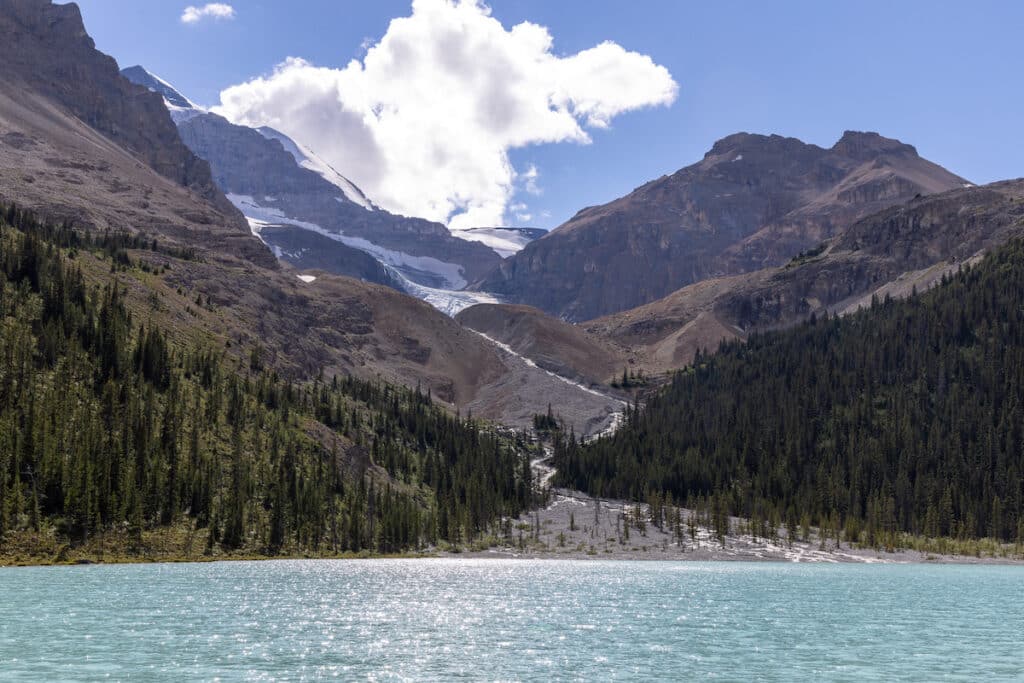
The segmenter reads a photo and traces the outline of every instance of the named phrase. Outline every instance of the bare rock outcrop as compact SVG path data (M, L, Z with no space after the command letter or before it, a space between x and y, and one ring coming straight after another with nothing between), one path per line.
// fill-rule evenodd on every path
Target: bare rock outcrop
M914 147L873 133L848 132L829 150L791 138L737 133L718 141L700 162L653 181L608 204L582 210L569 221L504 262L476 286L504 296L510 301L533 305L559 317L580 321L632 308L657 299L691 283L781 265L800 252L836 235L862 217L912 198L964 186L965 180L918 156Z

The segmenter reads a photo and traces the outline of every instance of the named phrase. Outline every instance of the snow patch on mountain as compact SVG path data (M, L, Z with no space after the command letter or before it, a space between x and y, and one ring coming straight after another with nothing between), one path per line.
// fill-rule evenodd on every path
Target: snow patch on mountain
M542 229L530 228L514 228L500 227L498 228L475 228L451 231L452 236L468 241L479 242L491 248L502 257L506 258L520 251L529 243L544 233Z
M122 70L121 74L130 81L161 95L173 121L177 124L207 112L204 108L191 101L169 83L163 79L140 66L136 65Z
M424 257L416 257L398 252L389 252L392 263L383 263L384 268L400 285L405 292L428 303L438 310L452 317L468 307L482 303L496 304L504 301L492 294L431 287L410 280L395 262L413 260L421 267ZM362 250L381 260L379 254L388 251L359 238L352 238L327 231L315 224L288 218L280 210L270 207L261 207L250 197L243 195L227 195L229 199L245 214L252 234L259 238L278 258L297 255L287 254L279 247L265 241L261 235L262 228L271 225L288 224L314 231L346 244ZM298 275L303 281L312 283L314 276ZM459 282L466 286L460 270ZM437 261L447 266L455 265ZM367 246L374 248L368 251Z
M291 154L299 165L320 175L327 181L341 189L347 199L352 202L362 206L370 212L378 209L354 183L341 174L307 147L301 145L282 133L272 128L264 126L255 129L266 138L279 141L287 152Z
M392 275L399 279L406 292L425 301L438 310L449 316L453 317L461 311L474 305L483 303L492 304L503 303L496 295L481 292L459 291L429 287L410 281L395 269L385 266Z
M327 230L317 224L288 217L279 208L263 206L252 195L226 194L227 198L246 216L253 234L262 239L260 232L263 226L275 224L286 224L306 229L365 252L371 255L409 284L408 292L426 300L444 300L444 305L448 307L455 305L448 302L449 294L462 294L454 299L467 299L478 294L454 292L467 286L461 266L430 257L412 255L382 247L362 238L349 236ZM428 273L443 280L446 288L438 289L414 283L408 276L411 272ZM280 249L274 251L280 258Z
M201 110L188 108L182 108L173 106L165 99L164 101L170 114L172 121L177 125L181 124L205 113Z
M285 150L289 152L300 166L316 173L341 190L347 200L363 207L371 212L378 209L355 184L342 175L308 148L300 145L287 136L269 127L262 127L255 129L266 138L279 141ZM129 80L161 95L173 121L177 125L203 114L208 113L206 109L189 100L168 82L140 66L134 66L121 70L122 75Z
M203 110L203 108L191 101L165 80L142 67L137 65L121 70L121 74L129 80L161 95L169 107L174 107L178 109L190 109Z

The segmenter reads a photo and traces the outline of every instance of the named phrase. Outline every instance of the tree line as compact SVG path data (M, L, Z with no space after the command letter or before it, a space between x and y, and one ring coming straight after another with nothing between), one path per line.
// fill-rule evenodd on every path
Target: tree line
M631 407L619 432L585 445L563 436L555 446L556 483L601 495L646 500L654 494L693 507L794 528L815 524L834 536L879 546L901 532L933 537L1020 539L1024 536L1024 266L1024 243L1016 240L994 251L975 267L965 266L930 292L901 301L873 299L870 308L842 318L825 316L788 331L753 334L746 342L724 342L716 355L699 354L692 365L676 373L669 386L641 408Z
M465 544L529 506L535 494L525 448L468 417L456 416L434 403L429 393L345 376L293 383L263 365L258 348L244 362L213 346L175 347L158 325L132 318L120 273L142 266L130 258L130 250L161 248L153 239L122 235L91 235L68 226L40 223L32 214L9 205L0 209L0 546L6 533L49 527L71 543L84 543L95 535L123 529L139 544L146 529L185 524L204 531L206 547L266 553L363 551L394 552L443 542ZM111 276L86 278L79 255L85 250L111 262ZM178 259L192 256L182 250L163 249Z

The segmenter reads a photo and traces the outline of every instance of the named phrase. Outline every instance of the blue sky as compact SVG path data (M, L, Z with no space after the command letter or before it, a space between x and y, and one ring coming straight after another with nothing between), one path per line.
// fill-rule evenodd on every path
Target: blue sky
M607 129L587 127L592 144L567 142L536 144L508 152L517 171L536 166L541 195L527 193L520 184L512 201L528 204L529 224L553 228L583 207L611 200L649 180L698 160L716 139L737 131L785 134L828 147L847 129L873 130L915 145L921 154L978 183L1024 175L1024 138L1022 134L1024 2L788 2L784 3L644 1L638 2L491 0L492 15L507 29L525 20L548 28L556 55L569 56L607 40L644 55L667 69L678 86L678 96L670 106L654 106L615 115ZM185 24L179 20L187 3L170 0L80 0L86 26L99 48L127 66L139 63L176 85L186 95L204 105L218 104L220 90L270 72L287 57L300 57L314 65L340 68L366 54L363 45L380 40L393 18L410 15L409 1L308 0L301 2L233 0L234 19Z

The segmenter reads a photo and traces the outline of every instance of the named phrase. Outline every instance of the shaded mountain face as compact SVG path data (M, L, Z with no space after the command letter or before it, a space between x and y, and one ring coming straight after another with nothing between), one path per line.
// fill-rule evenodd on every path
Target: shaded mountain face
M277 257L289 263L299 264L303 271L318 271L355 278L363 281L387 286L398 291L404 291L403 282L368 253L351 247L318 233L288 224L264 224L259 227L259 236L272 250Z
M688 364L698 349L715 350L720 341L745 336L751 331L791 326L814 315L850 313L870 304L873 298L901 298L930 288L965 264L977 261L984 253L1024 234L1024 179L960 189L913 200L866 217L820 247L802 253L783 266L694 283L650 304L584 323L586 332L632 349L648 372L663 372Z
M569 221L505 261L475 287L571 320L585 320L648 303L691 283L777 265L835 235L862 217L921 195L962 187L967 181L922 158L912 146L871 133L847 132L830 150L789 138L741 133L719 140L700 162L652 182L609 204L582 210Z
M269 268L277 267L272 255L251 234L245 220L214 183L207 163L196 156L182 143L160 97L121 78L115 60L95 50L75 4L53 5L45 0L0 0L0 151L0 199L34 208L43 216L101 229L151 232L180 242L184 246L201 246Z
M76 4L53 5L43 0L0 0L0 64L0 81L11 87L25 87L64 107L86 124L138 158L163 176L187 187L226 214L232 214L230 206L214 184L207 164L189 151L182 143L172 122L164 113L161 98L120 78L115 60L95 50L94 42L86 32Z
M870 305L873 299L900 298L932 288L965 264L975 264L985 253L1024 235L1024 179L959 189L915 199L859 220L838 236L800 254L783 265L693 283L654 302L575 325L524 305L477 305L459 313L456 320L510 346L515 351L560 374L608 383L625 368L651 377L689 365L698 351L714 352L722 341L745 338L752 332L791 327L816 315L845 315Z
M113 59L95 51L74 5L52 5L44 0L0 0L0 201L35 210L43 218L70 223L79 229L142 234L147 238L128 256L145 266L112 273L111 264L83 251L75 258L89 287L104 287L116 280L136 321L165 330L169 341L186 349L200 343L238 363L257 347L266 363L286 377L299 380L320 375L349 374L431 389L434 397L485 418L525 425L553 399L563 406L566 419L582 433L598 427L609 410L606 401L554 379L542 371L512 362L495 346L420 300L372 283L323 274L311 282L300 281L295 270L279 262L213 182L208 166L184 145L160 95L122 79Z
M136 65L121 70L121 75L132 82L145 87L161 96L172 113L174 119L174 109L185 110L191 109L199 111L196 105L189 100L168 83L150 73L140 66Z
M182 140L193 152L210 163L216 183L248 218L265 243L285 260L299 268L323 268L325 264L343 265L352 262L347 253L353 247L371 254L393 273L391 278L399 283L403 277L417 284L437 288L459 289L493 269L502 258L485 244L458 239L441 223L395 215L376 207L357 186L314 154L278 131L267 127L256 129L232 124L222 117L198 109L171 86L138 66L122 71L124 76L162 95L177 124ZM316 240L321 248L339 253L321 258L310 251L300 252L272 240L290 231L259 231L259 226L268 222L313 231L329 239ZM347 268L330 271L340 275L360 276L360 272Z

